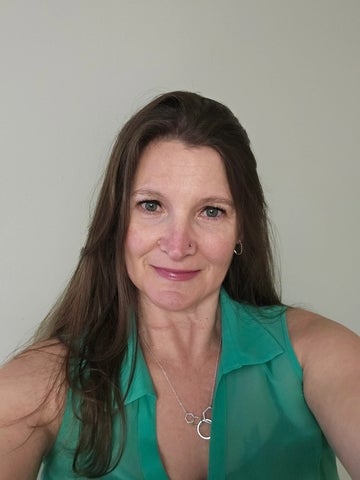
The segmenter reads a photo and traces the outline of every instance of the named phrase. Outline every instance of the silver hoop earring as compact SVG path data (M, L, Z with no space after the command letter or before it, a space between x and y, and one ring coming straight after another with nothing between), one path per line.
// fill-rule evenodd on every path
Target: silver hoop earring
M240 239L239 241L236 245L234 250L233 251L235 255L240 256L242 255L243 251L243 245Z

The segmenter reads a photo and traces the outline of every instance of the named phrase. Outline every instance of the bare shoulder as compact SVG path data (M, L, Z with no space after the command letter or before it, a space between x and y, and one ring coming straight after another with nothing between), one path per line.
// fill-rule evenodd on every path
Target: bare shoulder
M360 437L358 433L360 428L360 337L352 331L338 323L318 315L298 309L288 309L287 320L290 337L295 351L303 369L303 388L306 401L338 456L353 478L360 478Z
M320 398L324 390L335 390L338 394L346 390L350 393L356 391L360 396L360 337L344 326L334 321L310 312L298 309L289 309L287 313L288 328L291 341L303 370L304 390L307 400L315 406L318 400L323 404L324 400Z
M0 370L0 387L2 394L0 398L0 424L15 421L19 418L28 417L32 424L48 423L58 409L64 396L64 362L66 355L65 347L58 341L53 340L35 344L23 351L3 366Z
M31 479L35 478L43 456L50 447L57 433L61 420L66 391L64 371L64 363L66 352L64 346L57 341L49 341L32 345L0 368L0 467L4 479L17 478Z
M339 323L317 314L304 310L290 307L287 311L287 321L289 333L294 349L304 370L311 365L317 358L321 359L343 355L349 356L359 354L360 342L360 337L355 333Z
M51 384L61 384L64 378L63 373L63 368L66 351L64 346L59 342L54 340L35 344L25 350L13 358L0 369L0 383L2 392L8 393L1 396L0 403L3 413L6 408L7 404L11 403L12 410L14 411L14 402L19 408L18 413L26 415L35 407L37 402L43 399Z

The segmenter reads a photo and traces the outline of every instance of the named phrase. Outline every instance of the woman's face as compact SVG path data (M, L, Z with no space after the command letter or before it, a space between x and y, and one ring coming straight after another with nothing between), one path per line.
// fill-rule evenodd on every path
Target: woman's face
M216 299L222 283L231 262L234 248L239 236L236 214L221 156L213 149L208 147L189 147L179 141L160 140L149 144L141 156L135 179L130 202L130 220L125 247L126 266L130 278L139 291L140 304L150 304L167 311L192 311L211 298Z

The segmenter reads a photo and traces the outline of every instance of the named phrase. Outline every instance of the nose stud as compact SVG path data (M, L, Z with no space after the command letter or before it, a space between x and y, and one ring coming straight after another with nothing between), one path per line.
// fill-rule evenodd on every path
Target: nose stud
M158 239L157 241L157 245L160 246L161 246L161 239ZM192 248L193 245L190 241L188 244L188 248Z

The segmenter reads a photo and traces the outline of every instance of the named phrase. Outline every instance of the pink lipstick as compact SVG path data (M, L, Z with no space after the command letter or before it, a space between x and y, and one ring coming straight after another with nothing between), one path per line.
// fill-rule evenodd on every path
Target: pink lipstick
M162 277L168 280L175 281L185 281L193 279L199 272L201 270L177 270L153 266L154 270Z

